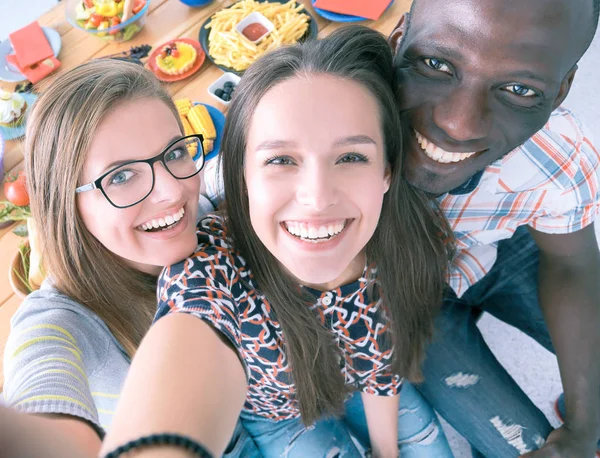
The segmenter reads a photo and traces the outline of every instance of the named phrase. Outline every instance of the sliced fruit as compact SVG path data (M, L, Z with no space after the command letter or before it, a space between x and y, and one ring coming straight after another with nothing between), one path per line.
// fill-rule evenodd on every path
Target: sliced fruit
M107 29L111 26L110 25L108 21L103 21L98 27L97 29L99 33L96 35L100 36L98 37L107 36L107 33L105 32L100 32Z
M114 16L116 17L111 18L110 26L111 28L116 26L120 24L121 22L120 18L118 16ZM112 30L108 33L111 35L116 35L121 30L116 29L114 30Z
M90 15L89 24L90 24L94 27L99 28L100 24L104 21L102 20L104 19L102 15L95 13L94 13Z

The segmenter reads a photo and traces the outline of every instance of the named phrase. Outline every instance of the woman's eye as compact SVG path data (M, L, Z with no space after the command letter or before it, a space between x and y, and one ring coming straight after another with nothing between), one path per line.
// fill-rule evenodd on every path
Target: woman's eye
M127 170L121 170L116 172L110 177L109 182L108 180L109 185L122 185L127 183L134 175L133 171Z
M165 156L165 161L168 162L173 161L179 159L184 156L185 153L186 155L186 151L182 148L179 147L177 148L169 151Z
M427 58L423 59L424 63L429 67L434 70L446 73L451 74L451 71L448 65L444 62L438 59L434 58Z
M535 91L532 89L526 86L518 84L510 84L512 85L505 86L505 91L506 90L511 93L521 97L533 97L537 95Z
M368 158L364 155L359 153L347 153L342 156L338 161L338 163L345 163L364 162L368 162Z
M276 156L271 158L270 158L265 161L265 165L291 165L293 164L292 159L286 156Z

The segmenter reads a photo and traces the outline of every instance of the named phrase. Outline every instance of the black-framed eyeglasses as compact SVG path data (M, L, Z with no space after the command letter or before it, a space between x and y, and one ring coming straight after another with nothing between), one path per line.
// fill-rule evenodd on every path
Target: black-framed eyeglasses
M77 187L75 191L77 193L100 189L107 200L116 208L127 208L138 204L151 194L155 183L155 177L154 164L159 161L173 177L180 180L191 178L200 172L204 165L203 135L195 134L182 137L172 142L159 154L149 159L130 161L119 165L111 169L90 183ZM198 155L198 160L192 159Z

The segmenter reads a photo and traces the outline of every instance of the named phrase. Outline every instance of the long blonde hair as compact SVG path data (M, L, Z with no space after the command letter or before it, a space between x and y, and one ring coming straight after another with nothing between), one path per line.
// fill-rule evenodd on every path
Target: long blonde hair
M27 122L25 146L25 160L32 214L39 231L39 241L45 266L55 287L61 292L85 306L101 318L131 357L151 323L156 306L156 277L143 273L125 265L120 258L99 242L85 227L77 209L75 191L94 135L103 119L120 104L126 101L145 98L160 99L171 109L178 120L177 111L170 97L154 76L140 65L113 59L96 59L59 75L35 103Z

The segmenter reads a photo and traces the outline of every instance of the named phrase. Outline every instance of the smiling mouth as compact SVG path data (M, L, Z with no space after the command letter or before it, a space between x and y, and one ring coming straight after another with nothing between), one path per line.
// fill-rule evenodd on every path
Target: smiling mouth
M293 221L284 221L282 224L283 228L291 235L296 238L303 241L313 243L317 243L329 241L340 235L346 228L350 220L340 220L338 221L333 221L326 224L318 224Z
M146 232L155 232L168 230L178 225L185 213L184 207L177 211L162 218L153 219L137 227Z
M476 154L478 152L449 152L439 147L415 130L414 132L417 140L424 154L433 160L439 163L454 163L466 160Z

